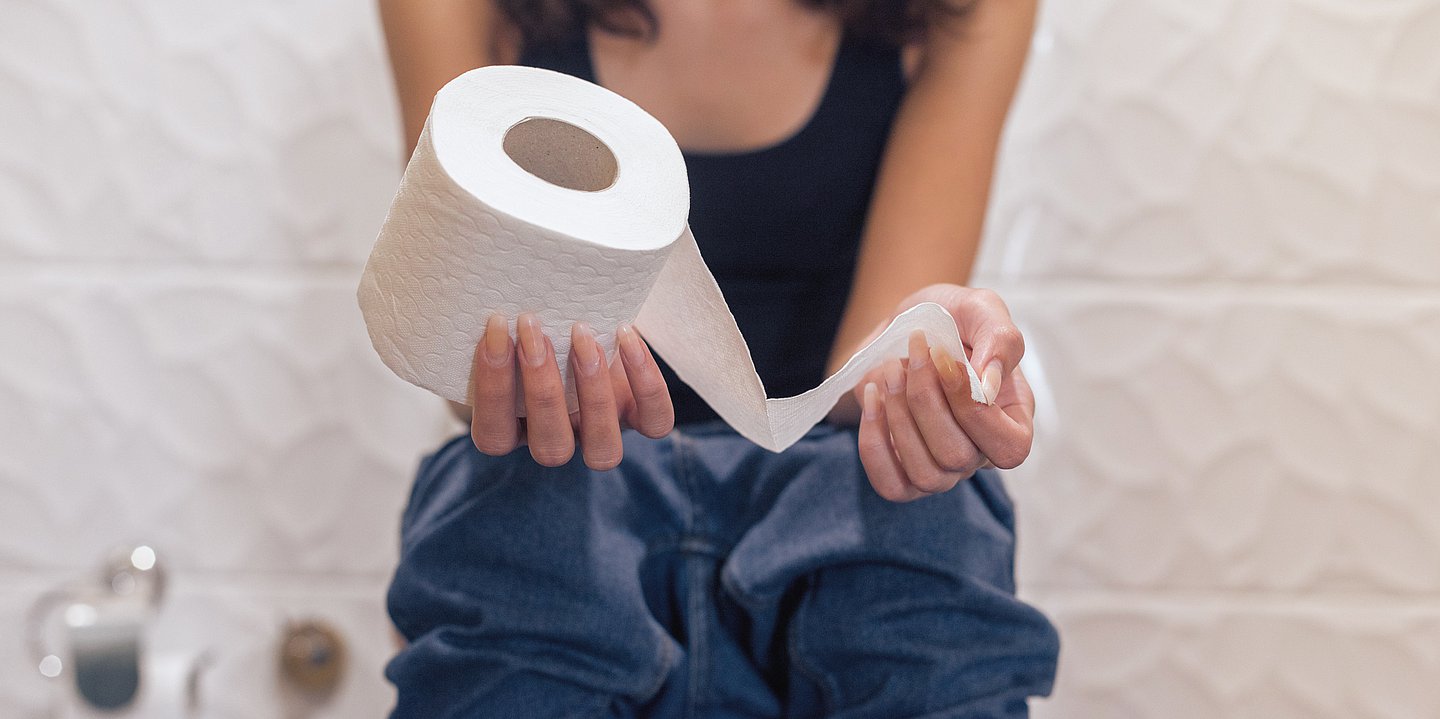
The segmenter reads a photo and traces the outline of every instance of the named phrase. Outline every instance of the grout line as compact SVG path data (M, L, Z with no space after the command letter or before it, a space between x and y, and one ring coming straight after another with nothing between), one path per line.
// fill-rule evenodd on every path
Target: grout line
M1324 590L1308 592L1285 589L1268 590L1258 589L1233 590L1197 588L1151 589L1068 589L1030 584L1022 586L1021 597L1044 608L1060 610L1095 609L1124 613L1128 610L1195 613L1236 612L1294 615L1308 613L1342 612L1393 615L1402 613L1440 616L1440 591L1405 593L1388 593L1370 590Z
M1415 592L1387 592L1362 589L1326 589L1311 591L1288 589L1159 588L1075 588L1022 581L1022 597L1047 608L1124 610L1128 609L1206 611L1225 610L1271 613L1286 612L1336 611L1393 613L1402 612L1440 615L1440 589ZM189 569L171 567L169 577L172 587L188 593L230 593L250 591L266 594L383 592L390 579L390 571L363 573ZM29 594L84 579L94 572L82 568L0 568L0 594Z
M167 581L172 591L191 593L233 593L249 591L265 594L317 593L383 593L390 579L390 571L373 573L279 572L204 570L179 569L172 567L168 570ZM10 568L0 570L0 594L31 594L83 582L95 573L93 568L67 569L48 568L29 570Z
M1042 301L1051 302L1106 302L1180 304L1200 298L1212 304L1239 304L1261 302L1270 304L1313 305L1389 305L1400 304L1440 306L1440 285L1404 284L1249 282L1220 280L1164 281L1125 281L1020 279L976 285L993 287L1009 302Z
M995 288L1010 302L1044 301L1113 302L1170 304L1187 302L1199 296L1212 303L1229 304L1252 303L1322 305L1388 305L1399 304L1440 305L1440 284L1382 282L1312 282L1245 280L1217 278L1140 279L1011 277L980 275L974 285ZM226 284L230 285L331 283L354 284L363 270L364 260L346 261L249 262L202 261L196 262L134 260L54 260L4 259L0 261L0 278L5 284L28 283L92 287L96 285L164 286Z
M294 283L343 281L347 283L357 283L364 266L364 262L232 263L204 263L129 261L56 261L0 260L0 278L13 283L17 281L62 285L173 285L246 284L284 282Z

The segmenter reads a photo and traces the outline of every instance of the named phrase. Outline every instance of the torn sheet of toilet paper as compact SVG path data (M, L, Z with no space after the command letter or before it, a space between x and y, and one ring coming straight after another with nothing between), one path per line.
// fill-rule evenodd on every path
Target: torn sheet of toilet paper
M688 228L689 190L684 160L676 143L659 122L630 101L592 83L547 70L501 66L472 70L449 83L439 93L365 269L357 295L370 336L383 362L402 378L452 401L466 402L472 357L489 316L498 312L512 320L523 311L535 312L555 346L558 363L574 400L568 360L570 324L584 320L613 359L616 327L632 321L649 345L739 434L772 451L781 451L803 436L868 372L884 361L906 355L909 335L917 329L965 365L974 401L986 401L950 314L938 304L923 303L897 316L886 330L819 386L793 398L767 398L746 344Z

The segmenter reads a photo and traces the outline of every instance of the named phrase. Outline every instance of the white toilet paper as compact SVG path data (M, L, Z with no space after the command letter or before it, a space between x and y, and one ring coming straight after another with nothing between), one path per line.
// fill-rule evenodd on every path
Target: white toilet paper
M471 361L488 316L499 311L512 320L522 311L535 312L552 340L573 401L567 358L571 323L582 320L594 329L602 347L613 358L616 327L632 321L651 347L742 436L777 452L794 443L869 371L886 359L905 356L909 335L918 328L965 364L975 401L985 402L978 378L968 362L953 319L940 305L925 303L908 310L821 385L796 397L768 400L746 344L688 228L689 190L684 160L674 140L658 121L629 101L601 87L567 75L533 68L498 66L472 70L450 82L439 93L365 269L357 295L373 345L386 365L402 378L452 401L466 402Z

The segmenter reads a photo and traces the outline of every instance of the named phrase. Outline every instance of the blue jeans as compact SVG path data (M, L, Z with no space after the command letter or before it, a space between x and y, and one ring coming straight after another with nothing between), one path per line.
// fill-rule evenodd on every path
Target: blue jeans
M522 449L504 458L481 455L466 437L457 437L423 462L403 522L401 560L388 596L390 615L409 643L385 670L399 691L394 717L540 718L545 717L1024 717L1027 696L1048 694L1056 666L1058 635L1042 614L1014 598L1012 506L997 475L984 471L947 493L904 504L890 503L872 492L859 461L854 431L821 425L784 453L773 455L716 423L683 427L661 441L626 432L624 462L612 472L591 472L578 458L562 468L541 468Z

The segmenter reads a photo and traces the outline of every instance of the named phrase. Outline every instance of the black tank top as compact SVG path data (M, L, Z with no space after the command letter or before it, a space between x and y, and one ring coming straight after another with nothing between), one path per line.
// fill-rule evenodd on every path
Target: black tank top
M705 260L713 272L743 334L769 397L792 396L820 384L852 283L859 244L880 160L906 85L898 46L863 42L848 36L842 38L824 95L810 120L791 137L762 149L733 153L684 152L691 190L690 224ZM595 82L588 38L582 31L571 41L525 47L520 64L558 71ZM714 419L715 412L661 362L673 399L677 425Z

